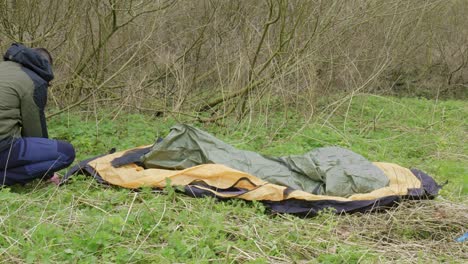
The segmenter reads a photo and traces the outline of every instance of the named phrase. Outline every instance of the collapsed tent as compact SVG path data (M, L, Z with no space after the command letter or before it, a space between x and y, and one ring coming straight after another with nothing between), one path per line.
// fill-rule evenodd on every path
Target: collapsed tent
M388 180L382 171L363 157L351 151L336 147L319 148L302 155L293 155L279 158L266 156L250 151L240 150L199 129L186 125L175 125L166 138L152 147L149 153L143 156L142 161L145 168L176 169L180 170L203 164L222 164L234 169L245 172L268 182L311 193L346 197L356 193L365 193L384 187L388 184Z
M132 189L144 187L163 188L168 184L175 186L182 186L185 193L194 197L213 196L221 199L236 198L252 201L261 201L275 212L312 215L325 208L331 208L339 212L362 212L391 205L404 198L417 199L433 198L441 188L430 176L416 169L410 170L395 164L378 162L372 163L354 152L337 147L319 148L303 155L294 155L283 157L270 157L249 151L239 150L203 131L187 125L178 125L173 127L167 137L150 147L142 147L106 155L85 161L76 166L64 178L64 182L73 174L80 172L92 175L101 182Z

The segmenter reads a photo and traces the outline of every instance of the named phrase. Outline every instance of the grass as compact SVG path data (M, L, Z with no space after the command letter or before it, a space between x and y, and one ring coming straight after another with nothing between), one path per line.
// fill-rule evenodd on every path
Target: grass
M335 145L346 147L376 161L390 161L409 167L419 168L434 176L438 182L449 181L437 199L429 201L407 201L385 212L368 214L336 215L325 211L315 218L303 219L289 215L274 215L267 212L261 203L232 200L221 202L211 198L196 199L184 196L170 188L157 192L147 189L136 192L115 187L103 186L84 176L74 176L71 184L58 188L38 181L24 187L16 186L0 189L0 260L6 263L95 263L171 263L175 262L202 263L268 263L272 262L361 263L390 262L427 263L439 262L462 263L468 261L468 250L466 244L454 242L455 238L468 230L468 184L466 135L468 110L466 102L381 97L365 95L354 97L350 104L344 104L330 115L330 109L321 112L309 123L304 123L304 118L292 115L285 120L284 113L278 111L276 116L259 116L239 124L227 119L222 126L211 124L195 124L239 148L248 149L271 155L299 154L317 147ZM111 115L109 111L97 114L75 113L64 114L49 121L51 136L71 141L77 149L78 160L105 152L112 147L122 149L153 143L157 136L164 136L171 125L183 120L176 118L156 118L135 114Z

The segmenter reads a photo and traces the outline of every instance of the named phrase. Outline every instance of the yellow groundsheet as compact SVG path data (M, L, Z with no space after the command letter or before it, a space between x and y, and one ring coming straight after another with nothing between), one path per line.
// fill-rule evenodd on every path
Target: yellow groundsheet
M306 192L297 190L293 191L286 195L285 192L286 187L269 183L249 174L218 164L209 164L201 165L182 170L145 169L134 164L125 165L121 167L117 168L112 167L111 161L123 155L127 150L104 156L88 163L108 183L119 186L133 189L143 187L149 187L164 188L168 178L171 186L185 186L195 182L203 182L215 188L224 189L235 187L248 190L249 191L241 195L229 195L220 193L207 188L197 186L197 188L205 189L221 197L230 198L234 197L249 200L258 200L279 201L289 199L298 199L311 201L320 200L352 201L359 200L372 200L387 196L396 195L406 195L409 188L421 188L421 183L410 170L395 164L378 162L373 163L382 170L389 179L390 183L389 186L375 190L369 193L355 194L347 198L334 196L316 195Z

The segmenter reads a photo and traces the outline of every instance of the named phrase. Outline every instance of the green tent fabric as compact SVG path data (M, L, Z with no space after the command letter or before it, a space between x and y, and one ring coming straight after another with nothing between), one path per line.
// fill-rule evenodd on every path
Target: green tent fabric
M180 170L203 164L222 164L237 170L243 171L269 182L312 193L345 197L358 193L366 193L387 186L389 181L382 171L362 156L349 150L337 147L328 147L315 149L303 155L293 155L282 157L271 157L259 154L251 151L239 150L206 132L188 125L179 124L173 127L166 138L152 147L150 152L142 157L142 162L146 168L176 169Z

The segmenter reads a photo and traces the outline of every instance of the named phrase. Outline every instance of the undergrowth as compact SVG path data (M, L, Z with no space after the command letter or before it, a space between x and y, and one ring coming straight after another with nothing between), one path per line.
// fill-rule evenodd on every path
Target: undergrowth
M155 192L149 188L136 192L115 187L100 185L90 178L82 175L73 177L71 183L59 188L39 181L23 186L14 186L0 190L0 259L6 263L68 262L103 263L171 263L175 262L206 263L216 262L227 263L245 262L252 263L291 262L350 263L403 262L463 262L468 260L467 244L454 242L455 238L468 230L468 179L466 135L468 110L466 102L382 97L365 95L356 97L335 109L323 108L308 123L302 114L277 112L273 115L245 119L241 123L228 119L219 124L200 123L176 116L161 118L138 114L121 113L117 116L110 111L94 113L65 113L50 120L49 125L52 137L71 141L77 149L77 160L104 153L114 147L120 150L154 143L157 137L165 137L171 126L179 122L188 122L210 132L238 148L252 150L269 155L301 154L317 147L336 145L351 149L371 160L394 162L406 167L418 168L433 176L439 182L449 181L435 200L407 201L385 212L366 214L338 215L326 211L313 218L304 219L289 215L270 214L261 203L238 200L219 201L209 198L194 199L183 195L170 188Z

